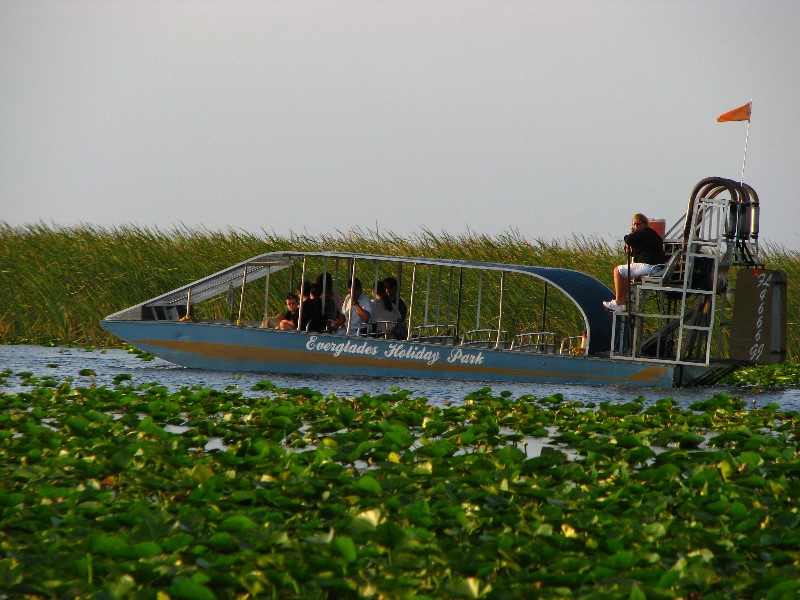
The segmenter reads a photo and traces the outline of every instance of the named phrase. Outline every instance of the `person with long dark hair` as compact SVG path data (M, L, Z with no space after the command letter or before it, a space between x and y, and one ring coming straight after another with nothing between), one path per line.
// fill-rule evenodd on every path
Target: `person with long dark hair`
M323 316L329 323L334 321L340 316L340 307L343 301L338 296L335 291L333 279L329 272L324 272L317 277L315 282L319 289L320 293L319 297L323 305Z
M375 333L379 335L385 335L394 331L397 323L400 319L400 313L391 296L382 281L377 281L374 287L372 304L373 308L371 321L375 326Z
M387 276L383 281L387 294L395 305L399 313L399 317L392 333L391 337L398 339L406 339L407 335L407 330L406 321L408 310L406 303L400 296L398 288L398 280L392 276Z
M300 320L300 325L299 329L302 331L322 331L326 324L325 320L322 313L322 302L320 298L321 292L317 284L311 284L304 281L303 286L301 307L299 312Z

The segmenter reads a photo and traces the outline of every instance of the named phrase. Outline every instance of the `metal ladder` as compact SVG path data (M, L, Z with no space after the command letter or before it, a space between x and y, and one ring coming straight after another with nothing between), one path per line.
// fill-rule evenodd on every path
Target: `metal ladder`
M682 280L680 309L678 325L677 356L677 364L709 364L711 357L712 337L715 321L717 283L724 240L725 227L728 217L730 201L724 198L698 198L692 216L692 221L685 249L685 262ZM699 283L694 279L698 276L702 279ZM710 264L711 268L703 267Z

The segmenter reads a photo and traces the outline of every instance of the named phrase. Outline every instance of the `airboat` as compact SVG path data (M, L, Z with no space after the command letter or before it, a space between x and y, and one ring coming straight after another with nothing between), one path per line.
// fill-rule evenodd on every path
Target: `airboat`
M601 304L615 295L606 285L586 273L566 268L331 251L327 252L282 251L262 254L102 319L102 326L129 344L179 366L195 369L340 376L395 377L660 387L712 385L741 365L782 363L786 356L786 276L782 271L766 269L759 257L759 199L751 186L715 176L700 181L690 195L686 211L663 236L668 262L632 285L624 310L611 313ZM322 302L339 302L346 294L347 282L358 276L366 290L390 275L399 282L395 303L402 297L408 310L401 323L336 331L275 330L269 318L280 310L287 293L298 289L300 282L323 276Z

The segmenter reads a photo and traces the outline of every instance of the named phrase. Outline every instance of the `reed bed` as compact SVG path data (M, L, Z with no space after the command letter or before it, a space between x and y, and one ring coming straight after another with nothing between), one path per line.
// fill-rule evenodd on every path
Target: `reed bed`
M164 229L132 226L100 228L89 225L66 228L39 223L16 227L0 222L0 339L4 343L53 343L98 346L112 346L120 342L99 326L100 318L214 272L226 266L264 252L292 249L311 251L331 250L565 267L586 271L611 286L611 269L625 259L620 248L601 239L576 236L560 240L527 239L516 230L492 236L471 232L457 235L425 229L408 238L386 231L357 229L318 236L303 234L280 235L263 230L259 233L180 228ZM785 270L789 279L788 344L790 359L797 361L800 352L799 307L795 291L800 274L800 252L768 243L761 248L767 267Z

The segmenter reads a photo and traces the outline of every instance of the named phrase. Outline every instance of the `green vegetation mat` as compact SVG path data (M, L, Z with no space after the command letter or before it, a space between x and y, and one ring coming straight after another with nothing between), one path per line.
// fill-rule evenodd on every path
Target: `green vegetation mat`
M157 385L130 387L127 374L118 376L114 387L73 387L71 383L21 374L30 391L0 394L0 597L63 598L497 598L766 598L795 598L800 592L799 415L773 406L748 409L741 399L719 394L682 410L669 398L645 407L641 402L589 405L566 402L560 395L538 398L479 390L458 404L437 408L405 391L356 398L326 397L309 389L277 389L264 380L255 399L237 392L195 388L171 392Z

